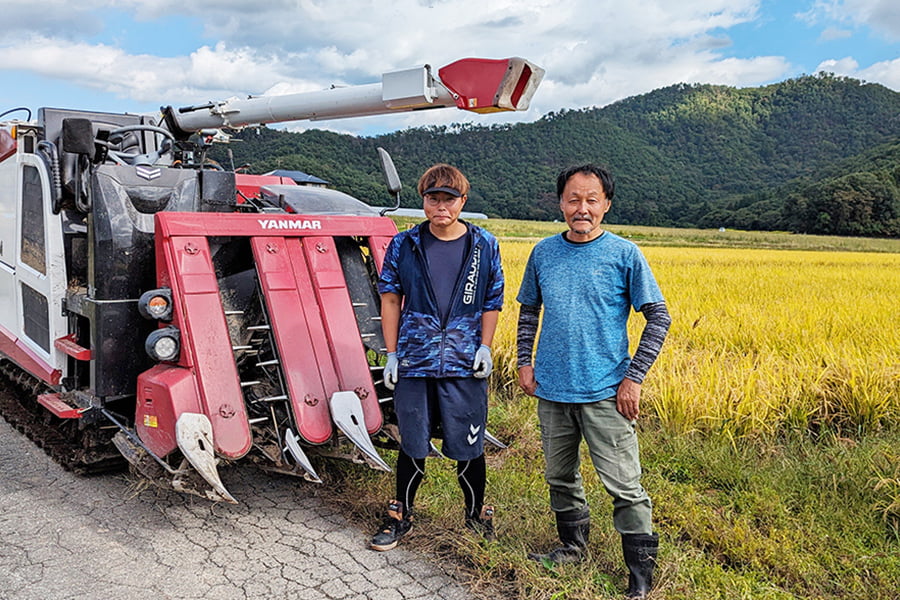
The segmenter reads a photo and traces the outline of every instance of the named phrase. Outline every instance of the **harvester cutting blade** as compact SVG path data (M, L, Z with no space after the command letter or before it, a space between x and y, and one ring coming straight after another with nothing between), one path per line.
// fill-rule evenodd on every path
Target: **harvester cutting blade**
M298 443L298 436L295 435L292 430L288 428L285 432L284 438L285 438L286 449L299 466L309 475L305 478L316 483L323 483L312 466L309 460Z
M507 449L508 446L495 437L489 431L485 430L485 440L489 442L495 446L501 449Z
M214 453L212 426L208 418L204 414L190 413L182 413L178 418L175 429L178 446L185 457L194 468L212 488L209 492L210 499L220 499L237 505L236 499L226 490L218 475ZM212 498L213 494L219 498Z
M393 471L390 467L378 454L365 428L362 406L357 394L351 391L342 391L332 394L329 404L333 422L357 447L369 460L373 467L388 472Z

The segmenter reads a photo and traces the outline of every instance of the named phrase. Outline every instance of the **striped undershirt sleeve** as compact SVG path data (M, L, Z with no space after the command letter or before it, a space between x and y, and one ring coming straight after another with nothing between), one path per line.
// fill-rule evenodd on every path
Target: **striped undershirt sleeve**
M541 306L520 305L517 332L517 367L532 366L532 360L534 345L538 329Z
M625 377L637 383L642 383L647 373L657 358L667 334L671 323L671 318L664 302L647 303L640 307L640 311L647 320L637 348L626 372Z

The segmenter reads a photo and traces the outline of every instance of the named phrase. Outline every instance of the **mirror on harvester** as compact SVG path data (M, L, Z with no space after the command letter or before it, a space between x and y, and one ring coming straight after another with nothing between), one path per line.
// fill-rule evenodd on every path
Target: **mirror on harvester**
M390 155L387 151L380 147L377 148L381 163L382 171L388 190L395 198L395 205L391 208L385 208L380 211L381 217L387 212L397 210L400 205L400 193L402 186L398 173Z

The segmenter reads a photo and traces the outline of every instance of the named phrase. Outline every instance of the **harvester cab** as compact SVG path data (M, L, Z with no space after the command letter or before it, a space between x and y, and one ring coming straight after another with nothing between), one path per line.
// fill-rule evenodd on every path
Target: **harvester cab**
M224 129L303 119L328 119L453 106L478 112L526 109L544 72L523 59L464 59L440 69L436 77L428 66L384 74L380 84L274 97L249 97L180 108L166 107L158 117L49 108L0 123L0 368L8 381L0 394L3 415L47 448L63 464L79 472L103 472L127 462L152 481L214 500L235 501L218 477L218 464L248 458L268 469L319 481L311 454L341 457L389 471L375 447L398 441L392 399L381 379L385 352L376 282L395 224L372 207L338 190L301 186L286 178L235 173L205 159L212 140ZM389 191L399 199L399 180L388 155L380 151Z

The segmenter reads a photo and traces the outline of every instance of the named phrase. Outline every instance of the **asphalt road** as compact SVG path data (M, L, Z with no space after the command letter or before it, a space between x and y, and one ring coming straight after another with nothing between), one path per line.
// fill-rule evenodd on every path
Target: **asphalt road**
M402 546L388 553L376 553L365 547L370 533L348 523L335 507L309 494L309 485L283 477L272 477L250 465L222 471L224 483L241 505L213 504L200 499L154 488L138 490L125 475L80 477L64 470L0 417L0 597L4 600L228 600L287 599L467 600L476 597L435 563Z

